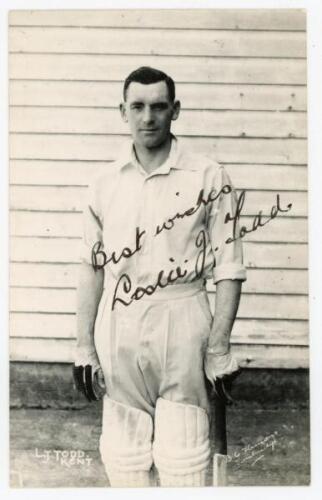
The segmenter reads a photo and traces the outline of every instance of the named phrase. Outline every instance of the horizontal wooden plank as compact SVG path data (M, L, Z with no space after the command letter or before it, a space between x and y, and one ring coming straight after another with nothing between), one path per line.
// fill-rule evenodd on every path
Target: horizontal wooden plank
M229 109L252 110L265 110L284 111L288 110L305 111L307 107L306 87L296 86L268 86L216 84L203 84L177 83L176 88L176 95L180 100L183 109ZM65 81L42 81L14 80L9 83L9 103L13 105L46 106L109 107L116 107L122 99L123 82L87 82Z
M237 319L234 325L231 339L231 343L263 344L288 345L308 345L308 321L278 320L259 320ZM36 338L58 338L62 339L67 338L76 338L76 315L58 314L16 313L11 313L10 318L10 334L11 338L15 337Z
M289 244L268 244L245 241L244 244L244 262L246 266L251 268L255 267L266 268L272 267L273 268L295 268L306 269L308 266L308 252L307 245Z
M87 186L91 181L93 177L109 168L109 162L45 161L22 160L18 161L12 160L10 163L10 180L11 184L32 185L79 186ZM230 176L236 189L266 189L278 191L289 190L307 190L307 166L267 165L259 165L239 165L227 164L225 167Z
M178 28L231 29L236 30L240 29L271 30L306 30L306 19L305 10L294 9L195 9L128 9L118 10L114 9L96 10L17 10L9 12L9 21L11 25L36 26L73 26L77 27L86 26L156 28Z
M289 112L233 111L216 111L182 110L180 117L173 127L174 133L189 136L196 136L253 137L271 137L284 138L291 137L306 138L306 113ZM118 110L97 108L19 107L11 107L9 121L11 132L98 134L129 134L129 126L122 120Z
M43 186L11 186L10 191L10 208L16 210L69 211L81 211L86 199L87 188L66 186L61 187ZM307 215L307 193L290 191L286 192L277 192L257 190L255 191L246 191L243 212L246 215L256 215L260 209L264 215L270 215L272 206L276 203L278 193L280 197L280 204L282 208L287 207L288 203L292 203L292 207L288 214L291 217Z
M78 237L82 235L82 214L72 212L64 213L42 212L12 211L10 217L11 235L16 236L45 236L68 237ZM244 239L248 241L291 242L307 242L307 220L281 216L279 216L263 227L259 227L257 230L246 235ZM252 226L254 220L250 217L246 216L242 218L241 225L245 225L249 230Z
M259 344L292 345L308 345L308 340L309 328L308 321L299 320L295 321L291 320L240 319L240 318L235 321L231 338L231 343L248 344Z
M248 346L233 345L232 350L243 367L256 368L286 368L290 369L303 368L308 368L308 348L299 346L268 346L246 345ZM12 338L10 341L10 359L13 361L31 361L54 362L72 362L75 343L75 340L63 339L32 339Z
M10 292L10 311L17 312L35 312L58 313L67 313L71 314L76 312L76 294L74 289L65 290L57 289L43 289L21 288L12 288Z
M77 287L79 264L40 264L14 263L10 265L10 286L53 287Z
M254 293L279 294L308 294L308 272L305 270L295 270L281 269L277 270L271 269L259 269L247 268L247 280L243 284L242 289L242 293L250 294ZM215 291L215 287L210 280L207 287L210 292Z
M241 300L238 313L239 318L291 319L306 320L308 317L308 301L306 295L279 295L257 294L242 294ZM11 288L10 293L10 310L16 312L31 312L74 313L76 309L76 289L12 288Z
M15 262L44 263L77 263L79 260L81 239L47 238L10 237L10 254L11 260Z
M280 368L288 369L309 368L309 352L307 347L289 346L290 347L282 346L244 346L236 345L232 347L232 351L240 362L241 367L250 368L270 368L275 369Z
M75 161L80 160L115 160L120 151L125 147L128 140L122 136L68 135L55 135L37 134L31 135L11 134L9 146L11 158L16 159L20 158L24 159L69 160ZM194 151L210 155L220 162L256 163L285 164L307 164L307 144L306 140L290 139L283 139L211 138L188 138L182 137L183 147L187 147Z
M165 31L152 29L141 30L126 28L110 28L105 30L89 28L74 29L59 27L40 27L11 27L9 31L9 48L10 52L27 53L57 53L120 54L167 55L176 56L181 55L229 57L233 56L244 57L290 57L297 58L306 56L306 34L302 32L285 32L208 30L177 30L169 28Z
M227 164L225 167L231 177L233 183L237 189L266 189L278 191L289 190L307 190L307 166L265 165L235 165Z
M43 263L74 263L78 262L80 243L80 239L50 238L11 237L11 245L10 252L11 260L16 262ZM255 268L281 268L306 269L308 266L308 254L307 245L303 244L268 244L249 242L245 241L243 245L245 263L248 267Z
M191 57L179 56L170 58L166 56L140 55L89 55L55 54L16 54L10 55L9 66L9 77L13 79L32 79L104 81L124 81L128 74L136 68L143 65L153 66L168 73L176 82L235 83L278 84L306 84L306 60L283 59L221 58Z
M76 315L62 314L49 314L27 313L11 313L9 323L11 338L16 337L21 337L28 338L32 337L41 339L42 338L50 339L51 338L76 338Z
M73 356L75 341L67 339L54 339L16 338L12 338L9 343L10 359L12 361L26 361L49 362L73 362Z
M79 266L76 264L52 264L14 263L10 265L10 286L37 287L77 287ZM243 285L243 293L302 294L306 294L308 290L308 280L307 271L303 270L282 270L248 269L247 276L247 280ZM215 286L209 283L208 290L215 290Z

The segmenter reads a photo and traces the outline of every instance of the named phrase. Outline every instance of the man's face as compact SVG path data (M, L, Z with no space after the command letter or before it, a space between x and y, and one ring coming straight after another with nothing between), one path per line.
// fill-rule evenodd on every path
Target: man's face
M143 84L136 82L131 82L127 90L127 97L126 102L121 104L120 108L123 120L129 124L134 143L149 149L157 148L164 143L169 135L171 127L171 121L176 119L179 115L180 107L179 101L172 102L169 98L167 85L165 81L161 81L153 84Z

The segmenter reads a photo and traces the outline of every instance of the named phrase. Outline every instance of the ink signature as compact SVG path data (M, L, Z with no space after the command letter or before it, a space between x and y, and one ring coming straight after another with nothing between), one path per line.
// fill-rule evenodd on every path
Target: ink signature
M242 191L238 198L236 209L234 214L227 213L225 219L225 223L232 221L233 223L233 236L227 239L225 243L231 243L236 240L244 237L248 233L256 231L258 227L262 227L268 223L272 220L276 218L279 212L284 213L289 211L292 207L292 203L289 203L285 209L281 208L280 201L280 196L278 193L276 196L276 205L272 205L270 216L263 221L263 215L261 209L255 217L254 216L252 227L250 228L243 226L239 229L239 233L240 234L236 235L237 231L237 222L239 221L245 200L246 192Z
M142 236L147 232L144 230L140 231L139 227L136 227L136 235L135 240L136 242L134 250L129 247L124 247L119 255L117 256L114 250L109 258L103 250L101 250L103 244L99 241L94 244L91 255L92 265L95 271L102 268L106 265L111 262L116 264L123 258L130 258L142 248L141 241ZM101 258L101 264L98 263L98 257Z
M163 230L171 230L174 226L176 221L185 217L188 217L194 214L199 210L201 206L205 206L217 200L222 195L232 193L232 187L227 184L222 187L218 192L213 187L209 192L208 196L204 197L204 189L201 189L197 198L196 204L183 212L178 212L174 215L162 223L157 225L154 236L158 236ZM146 232L145 229L141 231L139 227L136 227L135 248L125 247L121 250L120 254L117 256L114 250L109 257L102 249L102 245L100 241L95 243L92 249L91 259L94 270L100 269L109 263L117 264L122 258L130 258L142 248L141 239ZM98 263L98 259L100 259L100 263Z
M118 280L115 287L112 305L112 311L118 302L125 306L129 306L134 301L140 300L145 296L149 296L155 293L157 289L161 289L166 287L185 277L188 270L181 266L177 266L166 273L163 269L159 271L154 282L144 286L138 286L133 292L131 278L127 273L123 273ZM246 191L241 191L237 201L235 209L233 213L227 212L224 220L225 224L232 222L232 236L226 239L225 244L229 244L264 226L277 217L279 213L286 213L290 211L292 207L292 203L288 203L284 209L281 205L280 195L276 193L276 204L272 205L269 217L264 217L261 209L254 217L250 227L243 226L239 227L239 220L241 216L246 196ZM115 250L108 256L102 248L102 243L99 241L95 243L92 249L91 256L92 265L95 271L102 268L109 263L116 264L122 259L129 259L142 249L142 239L146 234L146 230L136 227L135 232L135 247L125 246L117 255ZM199 193L195 205L182 212L178 212L162 223L157 225L154 236L158 236L163 231L172 229L177 221L185 217L189 217L197 212L201 206L205 206L217 200L220 196L230 194L233 190L232 186L226 184L217 192L213 187L206 197L202 188ZM206 250L207 242L206 233L203 228L198 234L195 240L196 247L200 249L195 262L195 276L193 280L202 278L205 265ZM130 300L122 299L117 295L121 289ZM214 256L212 267L216 267L216 259ZM186 259L184 263L189 262Z
M114 310L115 304L118 302L125 306L129 306L134 300L137 301L141 299L145 296L151 296L159 289L165 288L174 283L180 278L184 278L187 273L187 269L182 269L181 266L177 266L174 270L173 268L166 276L164 270L160 270L155 283L144 286L138 286L130 296L130 300L126 301L117 296L120 286L123 286L123 292L128 296L132 290L132 282L130 277L127 273L122 274L117 282L114 293L112 305L112 310ZM204 230L200 230L195 241L196 247L201 249L195 262L195 276L194 280L201 279L204 270L207 244L206 234ZM185 259L185 263L189 262Z
M266 436L266 437L252 445L248 444L242 448L238 451L236 451L231 455L227 455L227 462L236 462L237 468L241 468L242 464L249 463L253 467L256 463L264 458L265 454L268 450L274 451L277 444L277 439L278 431L275 432Z
M181 213L177 213L173 216L169 218L164 222L160 225L157 225L155 235L159 234L164 230L170 230L174 227L175 221L194 214L199 210L201 206L206 206L211 203L217 200L221 195L226 194L230 194L232 191L232 186L227 184L222 187L218 192L213 187L210 191L205 200L204 197L204 189L200 190L197 200L196 205L188 209Z

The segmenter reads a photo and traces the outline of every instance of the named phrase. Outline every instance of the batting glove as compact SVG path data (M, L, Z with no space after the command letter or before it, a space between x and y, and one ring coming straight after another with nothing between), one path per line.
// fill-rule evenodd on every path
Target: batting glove
M76 354L73 367L73 376L75 388L85 396L88 401L96 401L102 398L106 390L103 373L98 360L97 355L95 350L89 351L83 348L77 348Z

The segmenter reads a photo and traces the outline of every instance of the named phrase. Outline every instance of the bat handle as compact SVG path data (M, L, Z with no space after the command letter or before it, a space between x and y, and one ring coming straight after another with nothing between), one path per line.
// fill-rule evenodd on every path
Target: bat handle
M216 397L214 399L215 405L214 409L215 425L214 431L215 449L215 453L223 455L227 455L227 441L226 418L226 405L222 398Z
M213 460L213 486L227 486L227 442L226 419L226 403L221 397L215 397L214 400L215 404L214 413L215 420L214 425L215 452Z

